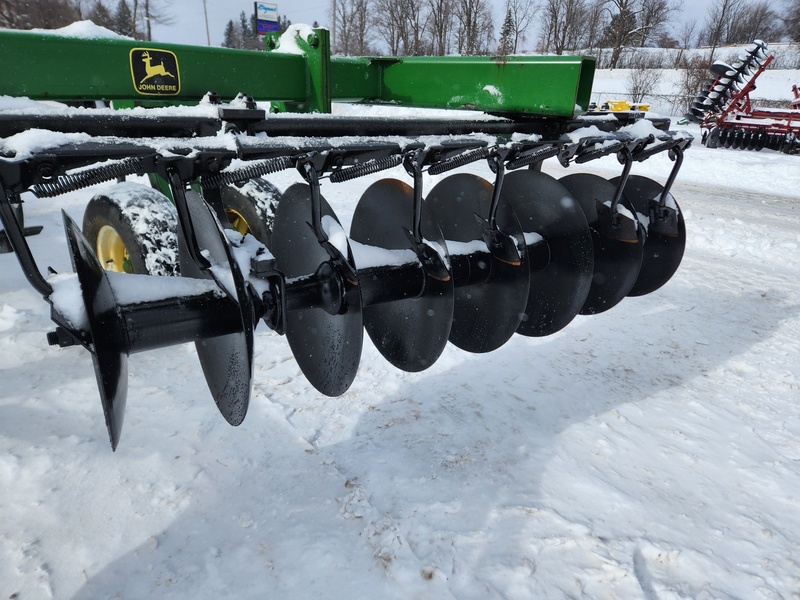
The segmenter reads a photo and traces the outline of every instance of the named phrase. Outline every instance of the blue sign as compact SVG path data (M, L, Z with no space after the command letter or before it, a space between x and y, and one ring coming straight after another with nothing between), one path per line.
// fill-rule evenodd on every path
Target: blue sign
M277 21L257 20L257 34L262 35L271 32L279 32L279 25Z

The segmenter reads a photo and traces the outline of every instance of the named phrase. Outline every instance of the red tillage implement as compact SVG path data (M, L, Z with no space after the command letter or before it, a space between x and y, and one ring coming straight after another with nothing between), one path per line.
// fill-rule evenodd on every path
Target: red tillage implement
M703 90L694 100L686 117L699 122L704 131L702 141L709 148L723 147L737 149L758 150L766 148L787 153L800 153L800 101L796 84L792 90L795 96L788 109L755 108L750 97L751 92L756 89L756 81L774 59L774 55L767 55L767 45L757 40L733 66L718 61L711 66L710 71L715 78L708 81L708 88Z

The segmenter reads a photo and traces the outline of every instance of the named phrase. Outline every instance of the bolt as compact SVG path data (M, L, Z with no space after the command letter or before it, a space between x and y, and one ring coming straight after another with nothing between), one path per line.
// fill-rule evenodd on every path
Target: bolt
M220 167L218 157L210 157L206 160L205 169L210 173L214 173L218 172Z
M37 170L37 174L40 179L45 181L53 179L55 176L55 169L53 164L48 162L43 162L38 166Z
M320 42L319 37L315 34L311 33L307 38L307 42L311 48L316 48L319 46Z

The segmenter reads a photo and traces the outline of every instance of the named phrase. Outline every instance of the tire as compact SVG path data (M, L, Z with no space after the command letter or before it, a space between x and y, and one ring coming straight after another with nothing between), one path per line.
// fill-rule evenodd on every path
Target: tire
M93 197L87 205L83 220L83 232L104 268L119 272L155 275L178 275L177 211L167 197L147 186L124 181Z
M249 233L266 246L270 246L275 213L281 194L273 185L264 179L256 178L248 181L241 186L229 185L221 189L222 204L226 214L233 228L243 235Z

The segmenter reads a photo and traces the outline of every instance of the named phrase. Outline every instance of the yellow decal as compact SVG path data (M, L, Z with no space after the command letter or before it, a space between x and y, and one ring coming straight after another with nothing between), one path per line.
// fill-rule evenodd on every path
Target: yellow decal
M180 77L177 58L175 54L169 51L149 48L133 48L130 53L130 64L134 88L139 94L154 96L174 96L180 93Z

